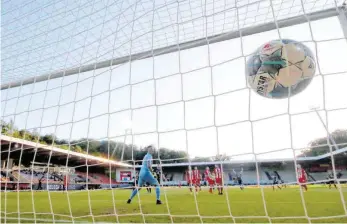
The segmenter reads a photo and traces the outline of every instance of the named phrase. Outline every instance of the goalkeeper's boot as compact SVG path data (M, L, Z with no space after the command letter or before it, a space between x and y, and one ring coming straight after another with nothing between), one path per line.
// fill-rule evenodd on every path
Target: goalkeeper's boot
M131 203L131 199L128 199L127 204L130 204Z
M156 203L157 205L162 204L161 200L157 200Z

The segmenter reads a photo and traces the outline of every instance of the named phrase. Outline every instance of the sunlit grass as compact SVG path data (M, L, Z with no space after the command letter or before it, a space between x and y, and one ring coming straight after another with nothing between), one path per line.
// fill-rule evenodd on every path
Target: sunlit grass
M223 195L209 194L205 188L197 195L191 194L187 188L162 188L161 195L162 205L155 205L155 193L148 194L145 190L140 191L140 195L134 199L131 205L125 203L132 191L123 189L86 191L54 192L1 192L1 221L12 222L55 222L154 222L223 222L227 223L234 222L248 223L253 222L287 222L296 223L308 222L308 218L312 218L310 222L326 222L347 223L347 216L342 203L347 200L347 189L342 187L343 199L337 189L328 190L325 186L311 186L308 192L303 193L303 199L298 188L288 188L274 191L270 188L247 188L243 191L237 188L229 188Z

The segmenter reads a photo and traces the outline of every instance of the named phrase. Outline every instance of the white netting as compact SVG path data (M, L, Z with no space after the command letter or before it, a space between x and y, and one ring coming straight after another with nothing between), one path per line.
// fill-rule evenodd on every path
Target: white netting
M342 183L346 182L347 94L345 86L347 79L347 20L345 2L341 0L216 0L212 1L190 0L175 1L85 0L18 1L11 0L2 2L2 54L1 119L2 123L1 154L1 222L21 221L76 222L90 221L133 222L238 222L325 221L345 222L347 217L346 202L346 189ZM245 75L245 64L249 55L262 44L270 40L288 38L305 43L316 55L317 69L315 78L305 91L290 99L273 100L260 97L248 87ZM132 191L119 189L121 178L133 177L143 155L138 149L151 144L160 150L154 161L173 176L161 183L163 206L153 208L154 195L146 195L143 189L129 206L124 204ZM187 187L177 188L176 185L187 184L182 175L188 167L198 166L202 173L205 166L218 164L223 168L225 191L222 197L207 194L207 186L202 193L189 195ZM312 171L308 183L315 184L306 195L302 188L296 188L298 179L295 166L300 163ZM229 173L233 169L238 171L244 167L243 181L251 186L240 195L240 190L233 187L235 181ZM272 183L272 175L283 178L289 187L279 193L265 186ZM331 192L319 183L326 183L326 170L332 173L337 189ZM87 191L67 191L66 180L72 185ZM108 191L92 191L95 186L114 190ZM107 170L108 175L100 174L100 170ZM64 193L51 191L64 189ZM323 166L316 168L313 162Z

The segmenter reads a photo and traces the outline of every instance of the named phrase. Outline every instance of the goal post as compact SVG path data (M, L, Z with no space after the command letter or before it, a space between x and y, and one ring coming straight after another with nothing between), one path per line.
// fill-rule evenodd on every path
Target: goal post
M22 2L6 1L2 4L2 31L1 112L0 222L169 222L269 222L347 222L347 103L345 99L347 95L347 8L345 0L128 0L54 0L47 2L26 0ZM313 52L317 69L311 84L299 94L283 99L270 99L259 96L248 83L246 75L247 60L263 43L277 39L293 39L303 44ZM164 203L156 205L155 186L138 186L138 178L149 146L153 146L152 174L160 185L160 200ZM133 190L141 188L138 194L128 203ZM67 171L74 170L66 178L57 171Z

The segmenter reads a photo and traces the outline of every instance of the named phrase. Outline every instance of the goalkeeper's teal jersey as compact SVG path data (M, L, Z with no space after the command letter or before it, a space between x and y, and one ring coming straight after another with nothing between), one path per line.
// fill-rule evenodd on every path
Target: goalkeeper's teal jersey
M149 167L151 167L152 163L152 155L149 153L147 153L144 157L142 163L141 171L144 172L150 172Z

